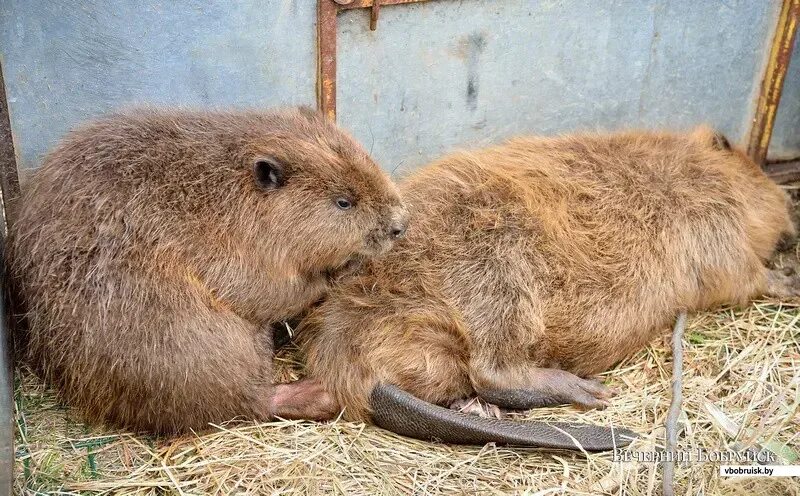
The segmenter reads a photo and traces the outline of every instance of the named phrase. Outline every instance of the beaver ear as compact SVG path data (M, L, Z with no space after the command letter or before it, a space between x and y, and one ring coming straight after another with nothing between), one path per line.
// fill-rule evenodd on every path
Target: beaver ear
M731 147L730 143L726 136L720 132L714 132L712 140L712 146L715 150L722 151L730 151Z
M303 105L298 107L298 113L302 116L311 121L317 121L322 120L323 114L317 110L309 106Z
M729 141L724 134L706 125L702 125L695 128L690 134L691 139L703 146L709 146L713 149L719 151L729 151L732 149Z
M261 157L254 160L253 170L256 183L262 188L266 190L272 190L284 186L286 179L286 171L284 166L280 162L273 158L269 157Z

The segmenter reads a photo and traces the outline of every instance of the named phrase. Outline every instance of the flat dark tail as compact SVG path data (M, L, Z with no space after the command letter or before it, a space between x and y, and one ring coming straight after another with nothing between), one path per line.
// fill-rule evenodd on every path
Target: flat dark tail
M491 442L508 445L577 450L582 449L590 452L605 451L629 445L638 436L632 431L622 428L609 428L597 425L583 424L532 422L522 422L480 417L450 410L424 401L392 385L380 384L371 391L370 402L373 413L372 417L375 424L385 429L408 437L425 440L438 440L446 443L482 445Z

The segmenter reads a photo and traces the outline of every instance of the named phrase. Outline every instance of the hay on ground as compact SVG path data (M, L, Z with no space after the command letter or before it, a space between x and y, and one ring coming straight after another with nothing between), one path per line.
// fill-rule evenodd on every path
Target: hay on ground
M648 461L614 462L611 455L517 449L489 445L482 447L447 446L407 439L370 426L340 421L324 424L305 422L237 423L215 426L210 432L168 440L87 427L28 371L18 371L16 392L17 428L16 491L20 493L181 494L452 494L456 493L595 494L660 494L661 474L659 465ZM800 392L800 306L763 302L744 308L691 316L685 333L684 398L678 450L727 450L760 445L780 455L778 463L797 463ZM520 416L529 419L591 422L630 427L642 435L627 451L652 453L663 447L664 421L670 401L670 370L669 335L603 376L607 384L619 391L609 410L582 412L570 407L541 409ZM677 494L799 494L797 480L790 478L721 478L717 462L677 464L675 477ZM296 377L298 367L288 349L280 357L284 379Z

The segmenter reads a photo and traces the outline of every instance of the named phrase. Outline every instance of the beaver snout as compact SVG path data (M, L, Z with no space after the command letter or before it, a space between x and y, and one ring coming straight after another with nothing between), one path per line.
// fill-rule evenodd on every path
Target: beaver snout
M369 255L381 255L389 251L392 247L395 241L401 238L405 235L409 222L409 214L405 208L400 207L393 210L389 215L385 216L379 224L367 234L365 242Z
M409 214L405 208L401 208L393 213L389 222L388 237L393 240L403 237L407 228L409 220Z
M405 233L406 228L404 224L396 223L398 224L393 224L390 228L389 234L392 239L397 239L402 237Z

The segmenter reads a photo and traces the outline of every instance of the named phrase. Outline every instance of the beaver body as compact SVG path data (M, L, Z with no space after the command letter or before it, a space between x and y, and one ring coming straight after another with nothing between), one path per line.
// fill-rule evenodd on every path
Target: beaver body
M782 282L764 266L781 238L794 234L784 194L757 166L711 130L700 128L691 134L633 133L516 139L497 147L450 155L412 174L399 185L411 209L413 227L388 257L368 264L365 273L333 290L300 327L310 375L322 381L351 419L371 420L371 395L378 384L390 384L426 402L445 405L475 394L503 407L522 408L568 403L595 407L607 404L609 390L589 378L634 353L667 328L680 310L696 311L728 303L743 303L766 292L770 282Z
M206 112L137 109L100 119L71 133L46 159L27 184L11 233L10 266L18 296L23 301L28 330L24 340L24 356L47 381L56 385L68 403L79 408L89 420L137 430L165 433L186 431L237 417L265 419L271 416L325 418L336 413L329 397L312 380L274 387L272 383L272 339L269 324L296 314L322 297L333 279L358 261L385 252L404 228L405 214L395 187L355 141L311 110Z

